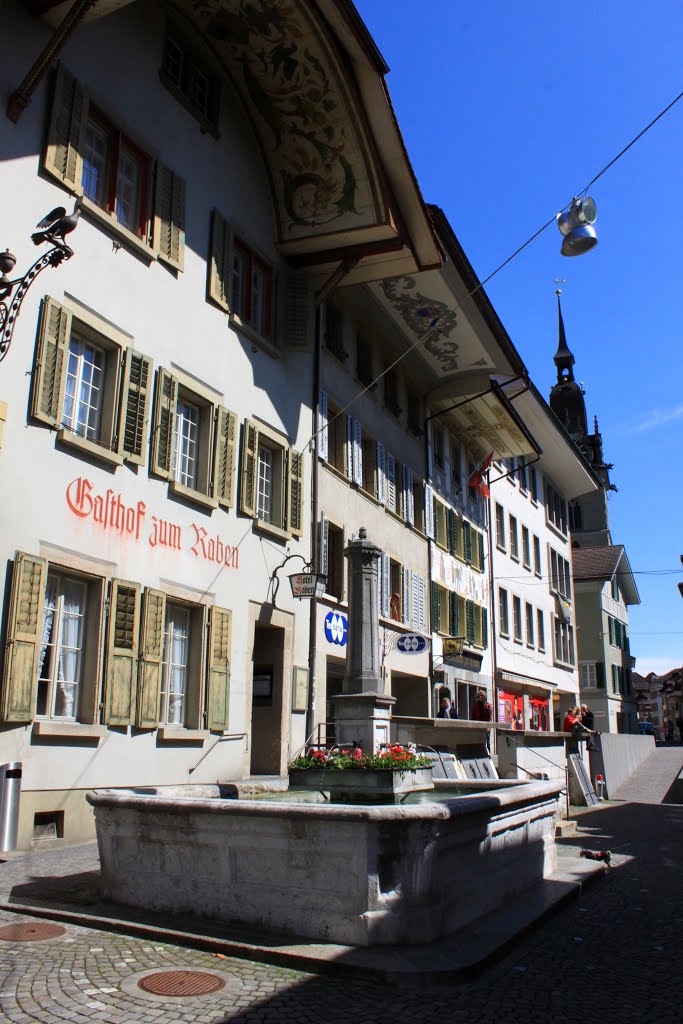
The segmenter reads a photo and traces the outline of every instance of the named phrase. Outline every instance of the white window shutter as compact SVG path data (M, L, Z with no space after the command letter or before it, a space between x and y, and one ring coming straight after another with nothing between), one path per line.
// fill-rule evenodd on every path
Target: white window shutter
M426 628L425 615L425 578L418 574L418 627L419 631L424 633Z
M425 512L425 533L428 538L434 539L434 493L431 485L425 484L424 492Z
M362 427L359 420L353 419L353 481L361 487L363 483L363 464L362 441Z
M319 395L318 422L318 429L317 448L318 454L324 461L328 461L328 399L327 394L324 390L320 390Z
M415 572L411 571L410 576L411 602L411 611L410 624L412 629L419 631L419 574Z
M396 513L396 481L395 477L396 471L396 466L393 454L387 451L385 454L384 462L386 487L386 507Z
M348 414L346 419L347 425L346 465L346 472L347 478L351 481L355 480L354 469L355 461L354 454L353 418Z
M410 582L410 572L402 566L401 571L402 595L402 619L405 625L410 625L411 621L410 608L411 603Z
M319 528L319 545L318 558L319 572L326 576L328 575L329 563L328 553L329 549L329 535L328 522L324 514L325 513L321 513Z
M380 560L380 581L381 585L380 610L381 615L385 617L389 617L390 611L390 562L389 557L386 553L382 553Z
M385 452L384 445L379 441L377 441L377 454L376 458L377 464L377 498L381 504L386 504L386 480L385 457Z
M404 494L403 509L404 518L410 525L414 525L414 506L413 483L413 478L412 469L408 466L403 466L403 490Z

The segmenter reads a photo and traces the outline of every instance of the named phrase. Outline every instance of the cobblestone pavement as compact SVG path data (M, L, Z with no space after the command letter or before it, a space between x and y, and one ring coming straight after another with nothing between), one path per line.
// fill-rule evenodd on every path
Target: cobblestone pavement
M573 1024L578 1018L608 1024L629 1024L645 1017L669 1024L682 1021L676 967L683 941L683 806L660 804L663 782L670 781L683 764L683 746L660 748L629 784L629 802L613 802L579 813L579 836L562 842L565 847L612 850L612 870L585 890L585 894L533 928L501 958L471 979L457 982L444 976L398 977L389 982L351 972L319 975L66 924L66 935L48 941L0 943L0 1021L15 1024L83 1024L100 1021L110 1024L177 1024L181 1022L248 1024L343 1024L382 1024L395 1021L539 1024ZM156 969L216 971L226 985L213 995L170 1000L148 995L136 987L139 973ZM25 877L38 866L38 856L0 864L0 901L6 900L23 869ZM75 870L92 862L92 846L58 853ZM0 910L0 925L37 920Z

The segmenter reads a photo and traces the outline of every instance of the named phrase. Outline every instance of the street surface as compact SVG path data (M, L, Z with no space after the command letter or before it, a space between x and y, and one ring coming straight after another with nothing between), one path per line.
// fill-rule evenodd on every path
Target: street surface
M660 803L683 764L683 745L662 745L610 803L577 813L579 834L561 842L566 847L612 850L612 869L552 916L536 925L502 956L469 979L456 981L442 975L405 976L386 980L349 971L315 974L69 924L63 936L44 941L0 942L0 1021L15 1024L84 1024L98 1021L116 1024L177 1024L183 1022L246 1024L381 1024L471 1022L475 1024L575 1024L576 1020L621 1024L646 1020L671 1024L682 1021L679 962L683 945L683 806ZM84 865L92 862L92 846L0 861L0 926L40 920L1 909L4 903L20 898L18 890L40 874L40 860L50 858L51 883L68 892L70 885L77 889ZM145 993L136 985L140 973L156 968L213 972L225 985L213 994L178 998ZM453 879L455 885L467 885L467 879Z

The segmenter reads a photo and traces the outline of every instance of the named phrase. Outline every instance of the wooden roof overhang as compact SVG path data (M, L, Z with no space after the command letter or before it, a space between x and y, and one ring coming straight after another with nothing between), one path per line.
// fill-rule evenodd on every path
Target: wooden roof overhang
M257 4L238 0L177 0L168 6L169 15L185 20L187 31L199 37L240 98L260 146L271 193L276 244L289 263L314 273L321 284L344 265L344 283L353 284L441 265L440 250L405 149L383 77L388 70L350 0L261 0ZM24 0L25 6L57 29L74 6L74 0ZM133 0L96 0L79 15L79 26L115 14Z

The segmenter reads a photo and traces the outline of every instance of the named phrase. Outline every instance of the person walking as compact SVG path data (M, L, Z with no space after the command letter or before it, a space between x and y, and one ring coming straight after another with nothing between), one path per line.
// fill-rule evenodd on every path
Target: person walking
M679 714L676 720L676 725L679 731L680 739L683 744L683 714Z

